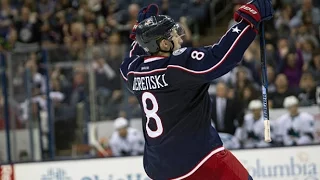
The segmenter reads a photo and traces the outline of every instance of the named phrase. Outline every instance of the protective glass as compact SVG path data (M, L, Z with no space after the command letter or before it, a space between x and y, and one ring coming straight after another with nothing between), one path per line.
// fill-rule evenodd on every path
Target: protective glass
M166 33L165 38L169 40L170 41L171 41L173 37L178 37L182 38L185 34L184 28L180 25L177 23Z

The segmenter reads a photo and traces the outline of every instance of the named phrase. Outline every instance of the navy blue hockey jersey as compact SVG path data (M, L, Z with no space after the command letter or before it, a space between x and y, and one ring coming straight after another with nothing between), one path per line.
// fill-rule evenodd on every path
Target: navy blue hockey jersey
M144 114L142 123L145 137L144 167L146 172L150 178L158 180L166 180L181 177L188 173L193 169L207 156L215 149L221 147L222 143L216 131L211 125L210 112L211 114L211 101L208 92L209 84L212 80L221 76L228 72L240 62L245 51L254 39L256 34L252 28L245 22L241 22L231 28L221 39L217 44L201 48L182 48L173 52L171 56L167 57L162 57L148 56L134 53L141 50L138 44L134 42L128 56L121 66L121 73L129 88L135 95L138 99Z

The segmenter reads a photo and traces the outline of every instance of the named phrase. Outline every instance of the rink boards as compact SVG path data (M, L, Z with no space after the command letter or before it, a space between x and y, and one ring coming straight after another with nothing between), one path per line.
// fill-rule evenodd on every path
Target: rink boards
M9 180L13 179L18 180L145 180L149 179L144 172L142 164L142 157L125 157L123 158L106 158L100 159L78 160L60 161L16 164L12 166L1 166L1 180ZM315 146L292 147L282 148L270 148L262 149L242 150L232 151L241 161L248 170L255 180L320 180L320 145Z

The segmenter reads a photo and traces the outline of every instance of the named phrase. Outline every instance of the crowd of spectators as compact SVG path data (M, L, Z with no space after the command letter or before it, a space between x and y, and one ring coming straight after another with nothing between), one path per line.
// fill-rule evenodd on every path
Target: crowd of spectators
M47 102L47 87L46 70L48 70L49 82L49 96L52 102L55 125L56 143L57 149L64 149L70 147L70 143L76 139L75 134L76 128L80 128L77 118L87 122L91 120L90 114L96 113L96 120L114 119L120 116L131 118L140 117L140 107L136 99L124 89L120 77L119 68L126 50L132 42L129 36L131 30L136 21L137 15L141 7L151 3L157 3L161 9L161 13L170 15L184 26L186 31L185 44L192 44L193 40L198 40L199 34L204 32L199 30L199 23L205 28L208 24L198 22L208 14L208 1L200 0L192 1L142 0L22 0L1 0L0 9L0 53L11 52L11 65L8 74L13 97L10 101L10 114L16 114L11 121L17 120L16 128L27 128L31 119L36 123L40 116L41 121L46 121L48 109ZM94 96L96 107L94 113L90 107L90 95ZM4 129L4 111L1 111L0 129ZM48 123L44 122L43 126L44 136L48 134ZM49 61L48 66L43 63L46 57ZM4 103L0 104L3 110ZM94 93L90 87L94 87ZM190 31L194 32L192 37ZM79 108L82 114L79 115ZM79 142L84 143L85 139Z
M133 41L128 38L131 30L136 21L137 15L141 7L151 3L157 3L161 9L161 13L173 16L175 20L179 21L187 28L186 44L190 44L192 39L189 27L195 27L200 20L207 16L208 9L206 5L209 1L200 0L187 2L181 1L174 1L169 3L167 0L145 1L133 0L119 0L115 1L103 0L63 0L59 1L55 0L39 0L35 1L25 0L2 0L0 7L0 31L1 35L0 44L0 51L8 50L15 52L28 49L33 53L28 53L18 56L13 56L13 60L21 62L16 64L20 69L12 69L15 71L30 68L30 63L36 72L31 74L32 78L32 86L34 94L41 89L40 93L45 93L45 78L38 73L44 72L41 65L43 56L39 53L39 49L49 49L51 89L56 92L61 92L64 96L60 101L69 105L88 100L89 86L89 68L88 64L91 64L95 75L95 84L98 107L97 111L99 118L116 118L119 114L123 114L126 107L122 103L123 97L122 86L118 70L127 49ZM129 97L128 108L136 103L133 98ZM19 85L15 85L18 91L23 84L21 80ZM132 115L136 116L140 113L137 111ZM23 77L23 71L21 74L17 79ZM198 37L199 30L194 33ZM182 2L183 7L180 6Z
M50 82L50 97L53 101L55 119L71 121L68 125L63 124L58 128L67 127L70 134L75 126L74 120L80 103L84 104L84 118L90 119L89 97L90 91L89 85L92 80L89 72L92 68L94 76L95 95L97 120L114 119L119 117L134 118L139 118L141 113L140 107L135 97L129 94L123 86L118 70L127 49L131 43L129 36L131 29L136 22L136 18L140 7L155 1L159 6L162 14L168 14L183 25L186 31L186 39L185 46L191 46L197 42L210 21L208 1L204 0L178 0L174 1L162 0L64 0L1 0L0 11L0 52L7 51L13 51L35 47L36 51L15 56L17 63L15 74L12 78L16 100L20 103L19 126L26 127L26 123L29 118L29 101L26 97L25 82L30 82L32 101L35 105L31 114L37 117L36 109L47 110L45 93L47 89L42 63L43 54L38 49L55 49L49 52L50 60L49 78ZM267 63L269 86L269 108L284 108L285 98L292 96L296 97L300 106L309 106L317 104L320 98L315 94L320 84L320 2L315 0L272 0L276 11L275 16L266 26L266 41ZM216 90L211 93L213 103L217 105L212 108L212 124L217 128L219 132L238 137L240 147L247 147L243 137L262 138L251 131L247 134L236 134L240 127L245 127L246 117L251 113L250 102L261 98L260 91L261 77L259 43L258 38L251 45L244 55L242 63L229 73L214 81L212 85ZM234 0L234 11L240 6L245 0ZM63 145L66 134L59 132ZM229 27L236 23L231 19ZM235 113L226 113L231 110Z
M319 54L320 50L319 45L320 22L319 15L320 12L319 7L315 6L316 1L308 0L297 1L291 0L285 1L273 1L276 11L275 16L272 20L267 22L266 41L267 62L270 100L269 104L271 108L283 108L283 101L286 96L294 95L299 98L302 106L308 106L316 104L316 87L320 84L319 71ZM241 65L230 73L221 78L234 92L229 96L233 96L243 102L248 103L248 100L256 99L258 95L256 91L260 89L261 82L260 79L261 72L260 63L260 48L258 39L256 39L245 53ZM231 19L229 26L233 25L235 22ZM235 5L236 10L240 5Z
M320 129L319 122L315 121L314 117L307 113L298 111L296 106L304 107L313 106L319 104L319 100L320 80L319 76L320 50L319 42L320 34L320 11L319 1L305 0L280 0L276 1L272 1L275 9L275 15L273 19L266 24L266 46L267 66L269 86L268 92L269 100L268 104L271 109L276 109L283 108L288 109L288 113L277 119L271 119L273 134L279 134L271 144L265 145L263 135L263 125L261 97L261 86L260 47L258 38L253 42L245 53L243 60L239 66L214 82L216 90L212 92L214 106L212 115L213 123L219 132L233 135L233 138L228 137L224 139L233 141L231 148L237 148L275 146L309 144L319 142L319 137L315 136ZM233 9L236 10L247 1L237 1ZM232 18L229 23L229 28L236 23ZM303 130L296 130L297 126L309 127ZM295 102L288 107L288 102ZM253 102L255 108L251 107ZM299 121L300 125L296 124ZM230 111L234 113L227 113Z

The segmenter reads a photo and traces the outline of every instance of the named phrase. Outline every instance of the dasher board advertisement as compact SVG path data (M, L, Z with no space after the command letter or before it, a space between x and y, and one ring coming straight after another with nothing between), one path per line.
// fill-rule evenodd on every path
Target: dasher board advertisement
M9 172L14 172L14 179L19 180L147 180L149 179L143 170L142 157L124 157L122 158L111 158L84 160L57 161L53 162L32 163L18 164L14 165L14 170ZM320 180L320 146L305 146L301 147L274 148L243 150L232 151L235 155L244 165L252 176L254 180Z

